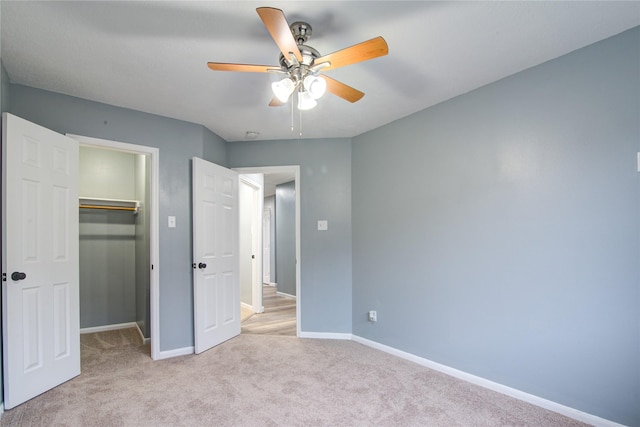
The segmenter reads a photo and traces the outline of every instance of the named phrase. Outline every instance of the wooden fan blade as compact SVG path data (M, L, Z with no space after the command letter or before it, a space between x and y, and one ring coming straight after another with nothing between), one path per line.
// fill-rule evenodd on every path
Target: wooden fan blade
M286 103L281 101L276 97L274 97L269 104L270 107L277 107L285 105Z
M256 8L258 14L280 50L286 59L290 60L290 53L294 54L298 61L302 61L303 59L284 14L282 10L276 8L266 7Z
M372 39L318 58L314 61L314 65L328 62L329 66L321 68L324 71L332 69L360 62L383 56L388 54L388 46L383 37L377 37Z
M273 72L277 72L281 71L280 67L272 66L259 65L245 64L223 63L212 62L208 62L207 64L209 68L215 71L225 71L248 72L259 72L264 73Z
M352 87L340 82L336 80L323 75L322 77L326 80L327 85L326 90L352 103L356 102L362 98L366 94Z

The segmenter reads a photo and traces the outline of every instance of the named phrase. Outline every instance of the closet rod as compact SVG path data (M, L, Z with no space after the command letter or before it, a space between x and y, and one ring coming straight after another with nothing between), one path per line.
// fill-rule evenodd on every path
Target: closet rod
M94 205L80 204L78 208L93 209L115 210L132 211L136 211L136 207L111 206L105 205Z

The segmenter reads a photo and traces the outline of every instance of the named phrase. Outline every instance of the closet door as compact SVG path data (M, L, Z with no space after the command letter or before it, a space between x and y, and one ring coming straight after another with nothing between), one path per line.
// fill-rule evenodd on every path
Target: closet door
M193 157L193 244L195 352L200 353L231 338L240 334L240 309L239 250L238 174L234 171L198 158Z
M80 374L78 248L78 143L67 137L14 116L4 113L3 118L3 170L5 186L3 190L3 313L4 407L9 409L50 389Z

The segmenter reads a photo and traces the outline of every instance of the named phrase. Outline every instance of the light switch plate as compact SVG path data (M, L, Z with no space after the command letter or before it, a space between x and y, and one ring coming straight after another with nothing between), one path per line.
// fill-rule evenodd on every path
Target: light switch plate
M176 217L174 216L168 216L168 227L171 228L175 228L176 226Z
M326 220L318 220L317 225L317 229L320 231L324 231L328 230L328 221Z

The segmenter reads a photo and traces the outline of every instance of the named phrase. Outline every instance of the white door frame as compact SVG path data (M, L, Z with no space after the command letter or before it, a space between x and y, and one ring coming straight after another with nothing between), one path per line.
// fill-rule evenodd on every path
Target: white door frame
M150 210L150 260L152 267L150 274L150 319L151 357L154 361L160 359L159 306L159 211L159 148L114 141L71 134L67 134L67 136L77 140L81 146L98 147L135 154L150 155L151 159L150 184L150 199L151 203Z
M261 313L264 311L262 289L262 211L264 203L264 198L263 185L253 180L251 176L239 173L239 180L253 189L256 200L253 201L252 208L252 226L254 230L252 237L252 251L256 261L251 264L253 265L251 278L252 284L252 309L254 313ZM246 209L241 206L240 209Z
M301 284L300 241L300 165L292 165L288 166L252 167L232 168L240 174L249 174L292 173L295 178L295 237L296 275L296 335L300 337L301 331L301 316L302 294L300 286ZM262 222L260 219L259 225L262 230ZM259 214L262 215L262 209Z

